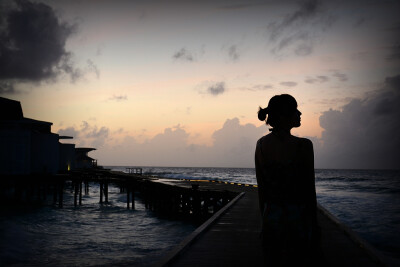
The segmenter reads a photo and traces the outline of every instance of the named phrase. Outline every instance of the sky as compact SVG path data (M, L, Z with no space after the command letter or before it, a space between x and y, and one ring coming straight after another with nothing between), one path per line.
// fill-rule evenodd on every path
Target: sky
M94 147L98 150L89 153L102 165L232 167L254 167L254 152L256 141L268 132L269 127L257 119L258 106L266 107L270 97L287 92L296 98L302 115L302 126L292 130L292 134L311 139L314 145L316 168L373 168L398 169L400 160L400 107L400 3L396 1L329 1L325 0L293 1L118 1L0 1L0 96L21 101L25 117L52 122L52 131L61 135L73 136L72 142L81 147Z

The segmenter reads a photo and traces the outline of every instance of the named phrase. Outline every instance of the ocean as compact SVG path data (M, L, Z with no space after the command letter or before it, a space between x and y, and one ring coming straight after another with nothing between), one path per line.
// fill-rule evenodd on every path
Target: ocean
M170 249L180 242L198 226L191 222L171 220L159 216L153 212L146 210L139 195L136 199L136 210L126 210L125 194L120 194L118 188L109 186L109 204L98 204L99 187L91 183L89 195L83 197L83 206L73 207L73 195L72 188L67 188L64 194L64 207L60 209L52 205L50 199L48 204L33 207L1 210L0 221L0 266L90 266L107 265L146 266L156 263ZM318 202L341 221L393 262L400 262L400 170L320 170L316 169L316 185ZM144 174L177 179L207 179L252 184L256 184L254 168L204 168L142 167ZM108 166L111 170L126 171L124 166Z

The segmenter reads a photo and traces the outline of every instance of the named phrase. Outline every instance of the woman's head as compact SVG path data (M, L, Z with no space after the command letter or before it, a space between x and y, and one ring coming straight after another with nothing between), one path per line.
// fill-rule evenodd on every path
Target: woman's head
M300 126L300 118L301 112L297 110L297 102L293 96L286 94L281 95L276 95L271 98L268 104L268 107L264 109L260 107L258 114L258 119L264 122L267 118L266 123L275 129L275 127L282 128L291 128Z

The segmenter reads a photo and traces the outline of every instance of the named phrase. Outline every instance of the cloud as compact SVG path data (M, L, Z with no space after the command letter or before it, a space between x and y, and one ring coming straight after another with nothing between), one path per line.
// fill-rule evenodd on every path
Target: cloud
M18 84L23 83L39 84L42 82L55 82L57 78L66 76L70 78L70 82L74 83L81 79L88 73L93 72L99 79L100 71L92 60L88 59L86 67L82 68L77 67L73 59L73 54L65 49L67 40L77 31L77 24L71 24L61 21L57 16L55 11L49 6L43 3L36 3L25 0L18 0L16 1L10 1L2 5L0 13L0 93L9 94L18 93Z
M71 59L71 53L65 50L65 46L67 39L75 32L75 26L61 21L58 19L53 9L47 5L42 3L34 3L27 1L16 1L14 5L6 6L7 10L3 11L0 29L0 80L14 83L18 81L29 81L38 82L44 80L54 79L61 73L68 73L73 81L81 75L80 71L74 68Z
M399 43L397 44L392 44L394 45L390 47L390 54L385 58L389 61L399 60L400 58L400 45Z
M295 55L300 56L306 56L312 54L315 41L319 38L320 34L328 28L332 24L333 20L331 16L325 12L321 1L315 0L310 0L306 1L296 1L297 7L292 13L287 14L280 20L270 23L267 28L270 43L272 44L271 52L276 55L280 56L294 52Z
M73 127L68 127L64 129L60 129L57 133L62 136L70 136L74 138L78 137L79 135L79 131L78 131Z
M174 59L179 60L193 62L194 60L193 54L185 48L181 48L180 50L176 52L173 56Z
M217 157L213 160L223 166L254 166L254 153L257 140L267 132L268 128L264 125L257 127L252 124L241 125L238 118L234 118L226 120L226 121L221 129L215 131L212 136L214 140L214 144L210 151Z
M331 75L334 77L338 79L338 80L343 82L348 81L348 77L347 75L336 70L333 70L334 73Z
M281 82L280 85L288 87L294 87L298 84L296 82L288 81L286 82Z
M388 77L385 81L384 87L365 99L354 99L347 104L340 110L330 110L323 112L320 118L320 125L324 130L316 154L316 162L318 166L330 168L397 168L400 161L400 155L397 150L400 146L400 124L398 123L400 115L400 75L392 77Z
M112 101L116 101L119 102L128 100L128 99L127 95L113 95L113 96L108 99L108 100Z
M257 84L259 85L255 85L251 87L249 87L241 88L241 90L255 91L259 91L268 90L273 88L273 86L269 84Z
M228 49L228 54L229 58L233 61L237 61L238 60L240 56L237 50L237 46L235 45L231 45Z
M259 6L261 5L265 5L268 3L247 3L243 4L238 4L224 5L219 7L219 9L224 10L237 10L246 9Z
M313 46L311 44L307 44L305 43L303 44L299 44L295 49L295 54L299 56L306 56L312 53L313 51Z
M369 53L365 51L361 51L361 52L352 53L350 56L350 57L352 60L356 60L358 61L363 60L368 57Z
M172 166L248 167L254 167L254 152L256 141L268 132L268 128L264 125L258 126L251 124L241 124L238 118L227 119L224 124L212 134L213 143L209 146L194 144L190 143L191 134L179 124L164 131L143 142L138 142L136 138L128 136L122 139L112 139L108 127L98 127L83 121L79 128L69 127L59 130L60 134L73 135L80 144L102 148L96 152L100 163L105 165ZM383 88L369 94L368 98L350 100L339 110L330 109L322 113L320 117L320 124L323 129L322 138L310 137L314 144L316 168L398 168L400 157L398 150L400 146L400 125L398 121L400 114L400 75L386 78Z
M16 92L14 87L14 83L9 81L0 81L0 94L12 94Z
M273 86L269 84L265 85L256 85L252 87L255 89L263 90L272 89L273 87Z
M124 129L122 128L120 128L112 133L116 134L120 134L124 133Z
M92 60L88 59L87 62L88 67L87 68L89 72L91 72L95 73L96 76L99 80L100 75L100 72L98 68L93 62Z
M400 59L400 24L397 24L396 26L390 29L387 30L390 32L391 32L391 40L389 40L390 43L388 47L389 52L386 58L386 60L391 61L396 61Z
M225 92L225 83L223 82L218 82L208 87L207 92L211 94L212 95L216 96Z
M152 166L156 165L161 166L184 166L237 167L254 167L254 153L256 141L267 132L267 128L265 125L258 127L252 124L240 124L239 118L227 119L222 127L214 132L212 136L213 140L213 146L198 145L189 143L190 134L185 129L179 125L170 128L166 128L163 132L140 144L133 136L126 137L117 144L107 146L100 150L99 160L108 164Z
M365 17L359 17L359 19L358 17L356 21L355 21L353 26L356 28L360 27L360 26L364 25L367 20Z
M109 129L106 127L101 127L98 131L97 126L92 126L94 127L89 128L89 130L85 132L85 137L88 138L103 138L107 137L109 133Z
M97 125L92 125L85 121L83 121L79 128L72 126L67 127L62 129L59 129L57 133L64 136L71 136L74 138L69 142L75 143L79 146L92 146L96 148L102 147L108 139L110 131L108 127L103 126L99 128Z
M329 81L330 79L331 78L325 75L318 75L314 77L307 77L305 80L305 82L311 84L320 83L324 83ZM347 74L341 72L337 70L330 70L331 74L329 75L331 76L342 82L348 81L349 78L348 78Z
M400 89L400 75L396 75L398 76L388 77L385 79L385 83L389 88L394 90L395 91L399 91Z
M305 82L310 84L319 83L324 83L328 81L329 81L329 77L321 75L319 75L314 78L308 77L305 81Z
M348 103L354 99L350 97L344 97L342 98L334 98L326 99L328 98L320 99L322 98L316 99L310 99L309 101L320 105L329 106L334 106L343 105Z

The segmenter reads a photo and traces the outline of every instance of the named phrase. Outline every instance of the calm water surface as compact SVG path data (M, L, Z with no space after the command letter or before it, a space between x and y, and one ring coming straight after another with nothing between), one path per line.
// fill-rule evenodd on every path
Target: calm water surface
M10 211L3 211L0 217L0 266L96 266L100 265L109 266L117 265L136 266L147 266L158 261L164 253L178 243L195 229L196 225L187 222L175 221L158 217L152 212L146 210L140 198L136 198L135 210L126 210L126 194L120 194L118 188L109 186L109 205L99 205L99 187L91 183L89 196L83 196L83 205L77 208L73 207L73 194L68 189L64 194L64 208L61 209L50 205L28 209L21 209Z

